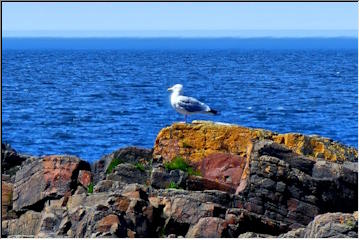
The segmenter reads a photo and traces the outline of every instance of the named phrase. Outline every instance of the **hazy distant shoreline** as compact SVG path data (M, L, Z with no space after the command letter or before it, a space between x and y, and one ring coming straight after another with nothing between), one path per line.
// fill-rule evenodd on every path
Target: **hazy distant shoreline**
M288 37L280 38L266 37L246 38L230 37L208 38L209 37L195 38L162 37L156 38L149 37L143 38L139 37L103 38L78 38L42 37L3 37L3 50L14 49L97 49L101 50L112 49L116 50L123 49L138 49L142 50L153 49L161 49L165 50L170 49L180 50L185 49L271 49L357 49L358 41L356 37L309 37L299 38Z

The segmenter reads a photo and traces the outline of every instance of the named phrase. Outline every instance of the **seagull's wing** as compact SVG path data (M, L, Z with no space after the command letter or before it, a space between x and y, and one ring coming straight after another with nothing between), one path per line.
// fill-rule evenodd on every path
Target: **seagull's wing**
M178 106L189 112L205 112L210 111L210 107L196 99L191 97L183 96L179 96L177 100L177 102Z

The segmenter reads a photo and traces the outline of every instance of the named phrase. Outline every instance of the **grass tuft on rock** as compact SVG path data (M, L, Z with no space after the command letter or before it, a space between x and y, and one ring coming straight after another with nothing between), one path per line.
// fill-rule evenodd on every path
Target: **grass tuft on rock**
M117 158L114 158L110 163L106 171L106 175L107 174L113 173L112 172L116 166L122 163L124 163L124 161Z
M200 171L196 170L194 170L189 164L185 163L187 162L181 157L178 156L174 158L169 162L164 164L164 165L167 170L176 170L178 169L188 173L190 175L192 175L201 176L201 175Z
M168 189L179 189L179 187L175 182L171 181L169 184Z
M135 167L139 170L143 172L145 171L145 168L143 164L138 162L138 163L135 164Z
M91 182L88 187L87 190L88 193L93 193L94 184L95 183Z

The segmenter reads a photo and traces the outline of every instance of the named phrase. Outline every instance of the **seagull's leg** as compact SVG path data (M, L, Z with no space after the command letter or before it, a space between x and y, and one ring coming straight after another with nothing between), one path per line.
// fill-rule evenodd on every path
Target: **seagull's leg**
M185 125L187 122L187 115L185 113Z

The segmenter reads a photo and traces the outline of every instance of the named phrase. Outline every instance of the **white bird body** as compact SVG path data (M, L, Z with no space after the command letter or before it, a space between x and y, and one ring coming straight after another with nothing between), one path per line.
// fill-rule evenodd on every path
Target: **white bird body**
M181 84L177 84L172 87L168 89L168 91L172 91L171 97L170 98L171 106L179 113L185 116L185 123L187 115L198 114L196 113L209 114L216 114L217 112L209 107L209 106L192 97L190 97L182 95L182 90L183 86Z

